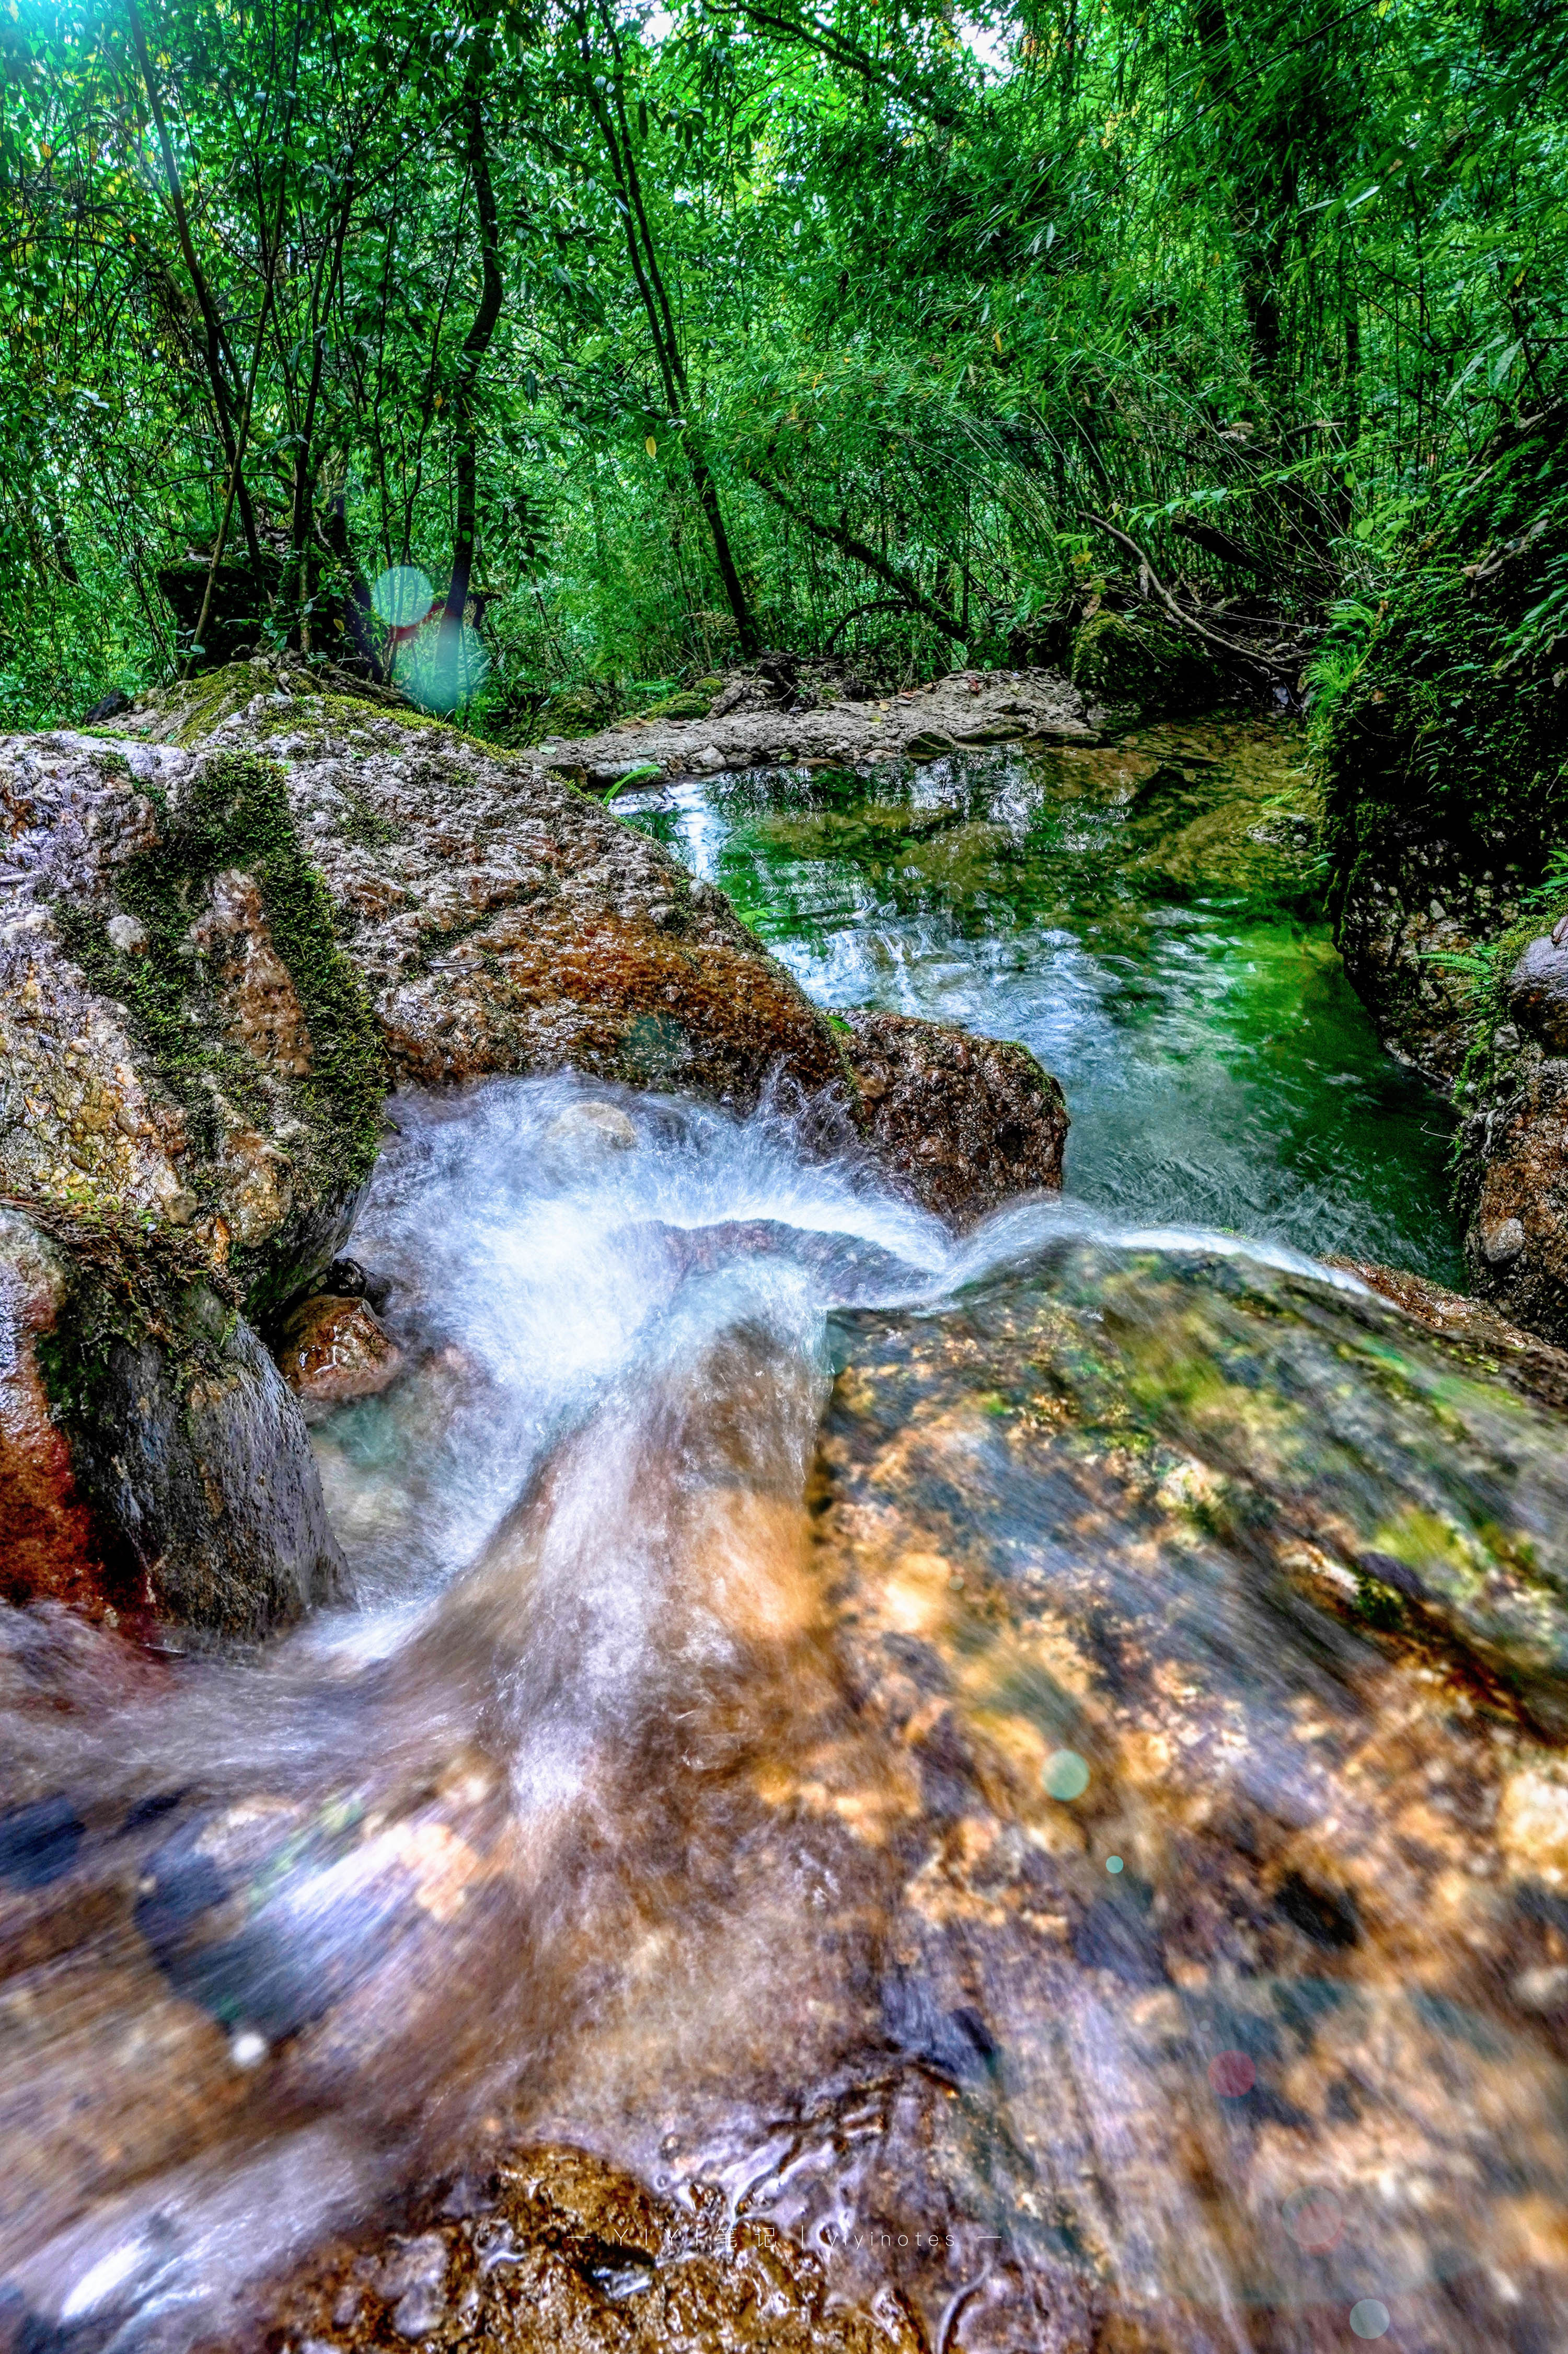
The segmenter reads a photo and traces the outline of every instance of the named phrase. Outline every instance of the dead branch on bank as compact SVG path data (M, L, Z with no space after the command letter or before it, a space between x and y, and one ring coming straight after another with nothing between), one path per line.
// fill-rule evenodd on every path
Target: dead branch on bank
M1172 626L1195 637L1228 661L1254 670L1272 684L1293 685L1308 649L1299 642L1263 649L1222 632L1196 612L1180 603L1161 581L1148 554L1131 536L1106 518L1083 509L1084 519L1111 538L1137 565L1139 595L1160 610Z

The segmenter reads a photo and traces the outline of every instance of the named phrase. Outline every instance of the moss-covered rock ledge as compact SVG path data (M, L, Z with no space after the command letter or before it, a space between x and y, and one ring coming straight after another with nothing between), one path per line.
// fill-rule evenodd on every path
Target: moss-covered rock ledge
M386 1087L572 1068L625 1084L697 1094L747 1112L770 1091L799 1107L827 1144L858 1144L911 1197L962 1224L1010 1193L1059 1185L1066 1119L1060 1090L1023 1049L912 1022L832 1023L711 888L593 798L535 764L383 701L324 692L310 674L263 662L236 665L155 695L104 730L0 742L9 843L0 877L0 1192L18 1220L14 1279L0 1277L26 1448L0 1442L0 1511L18 1535L11 1591L251 1633L332 1591L338 1569L299 1411L259 1341L343 1246L378 1147Z
M1520 421L1499 436L1438 512L1429 512L1377 605L1333 636L1318 667L1316 749L1324 789L1333 910L1346 968L1391 1046L1455 1094L1462 1121L1457 1178L1474 1286L1518 1323L1559 1343L1568 1341L1568 1021L1557 1012L1554 990L1568 995L1568 957L1555 934L1568 907L1568 413L1561 408Z
M0 1512L13 1598L41 1592L102 1609L253 1635L332 1592L340 1571L302 1423L250 1324L308 1283L344 1238L379 1145L386 1058L361 980L337 942L330 899L295 835L281 769L257 752L230 748L196 757L124 752L92 739L48 737L0 743L7 838L0 862L0 1189L9 1214L0 1248L8 1344Z

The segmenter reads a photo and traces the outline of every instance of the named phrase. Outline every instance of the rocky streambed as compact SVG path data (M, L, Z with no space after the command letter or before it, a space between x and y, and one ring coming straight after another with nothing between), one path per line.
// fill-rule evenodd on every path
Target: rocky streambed
M821 762L853 766L906 758L921 760L1005 742L1095 743L1109 711L1054 670L1028 669L1012 672L959 672L916 688L821 701L813 695L800 695L782 681L735 679L701 720L629 716L587 737L543 738L537 755L553 771L607 787L654 769L667 775L706 774L782 762Z
M12 1605L2 1615L0 2327L16 2347L812 2347L1310 2354L1353 2340L1534 2354L1563 2334L1568 1837L1563 1355L1447 1291L1441 1105L1384 1063L1321 944L1314 809L1291 738L1250 721L1094 735L1057 681L1065 729L849 768L776 734L768 771L711 780L679 751L605 809L542 763L248 668L131 714L127 731L6 747L8 1057L5 1501Z
M772 1089L831 1140L895 1170L916 1199L971 1217L1011 1192L1058 1183L1065 1119L1057 1086L1019 1048L885 1020L830 1023L715 893L652 843L536 765L373 702L295 692L300 681L260 663L199 679L102 734L14 739L2 748L8 833L0 881L0 1047L5 1088L0 1142L15 1405L4 1504L11 1599L38 1595L231 1633L257 1632L331 1595L338 1571L298 1416L251 1329L280 1319L340 1251L380 1145L387 1087L563 1068L703 1096L745 1113Z

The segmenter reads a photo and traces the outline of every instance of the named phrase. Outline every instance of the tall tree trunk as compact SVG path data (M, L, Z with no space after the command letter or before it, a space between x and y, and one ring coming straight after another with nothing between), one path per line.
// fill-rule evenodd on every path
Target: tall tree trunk
M300 642L302 652L310 650L310 629L308 610L312 594L309 547L317 470L313 446L315 421L324 363L324 347L329 316L341 271L354 196L354 164L350 161L324 292L319 300L313 299L313 346L311 370L296 446L293 472L291 526L291 554L301 601Z
M238 374L211 290L195 250L183 187L141 18L132 0L127 2L132 38L154 122L181 250L204 323L208 372L217 423L224 446L230 483L238 498L252 572L260 590L262 575L260 549L249 490L238 467L236 421L239 406Z
M439 639L442 674L450 676L454 693L458 690L462 650L461 631L472 578L477 512L477 431L474 398L478 377L497 323L503 302L498 212L493 186L483 119L484 98L491 69L495 16L494 1L476 24L461 96L465 159L474 186L479 228L482 270L482 297L462 346L453 398L456 490L452 567Z
M576 14L587 98L604 144L620 198L630 266L648 322L672 427L681 437L698 504L706 523L719 576L736 625L740 652L749 659L761 650L760 635L735 562L717 488L692 409L689 388L676 328L643 204L632 139L624 104L622 55L612 20L605 19L615 66L612 86L616 111L613 120L596 84L585 9Z

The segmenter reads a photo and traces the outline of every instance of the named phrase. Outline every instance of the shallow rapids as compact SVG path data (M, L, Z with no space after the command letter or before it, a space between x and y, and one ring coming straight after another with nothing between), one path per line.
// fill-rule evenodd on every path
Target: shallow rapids
M429 2190L466 2215L499 2152L573 2144L630 2170L701 2233L614 2276L601 2344L739 2218L770 2221L895 2348L1317 2349L1385 2329L1393 2345L1535 2352L1568 2338L1568 1475L1559 1419L1501 1373L1289 1250L1113 1225L1072 1202L1019 1204L959 1242L853 1163L808 1161L781 1114L751 1120L556 1079L404 1103L354 1247L384 1279L408 1373L314 1434L356 1601L249 1660L143 1655L60 1614L8 1614L0 1664L7 1810L0 1820L1 2330L27 2353L239 2343L263 2325L268 2283ZM502 2314L519 2346L536 2342L493 2266L461 2306L425 2283L319 2317L313 2342L470 2344Z

